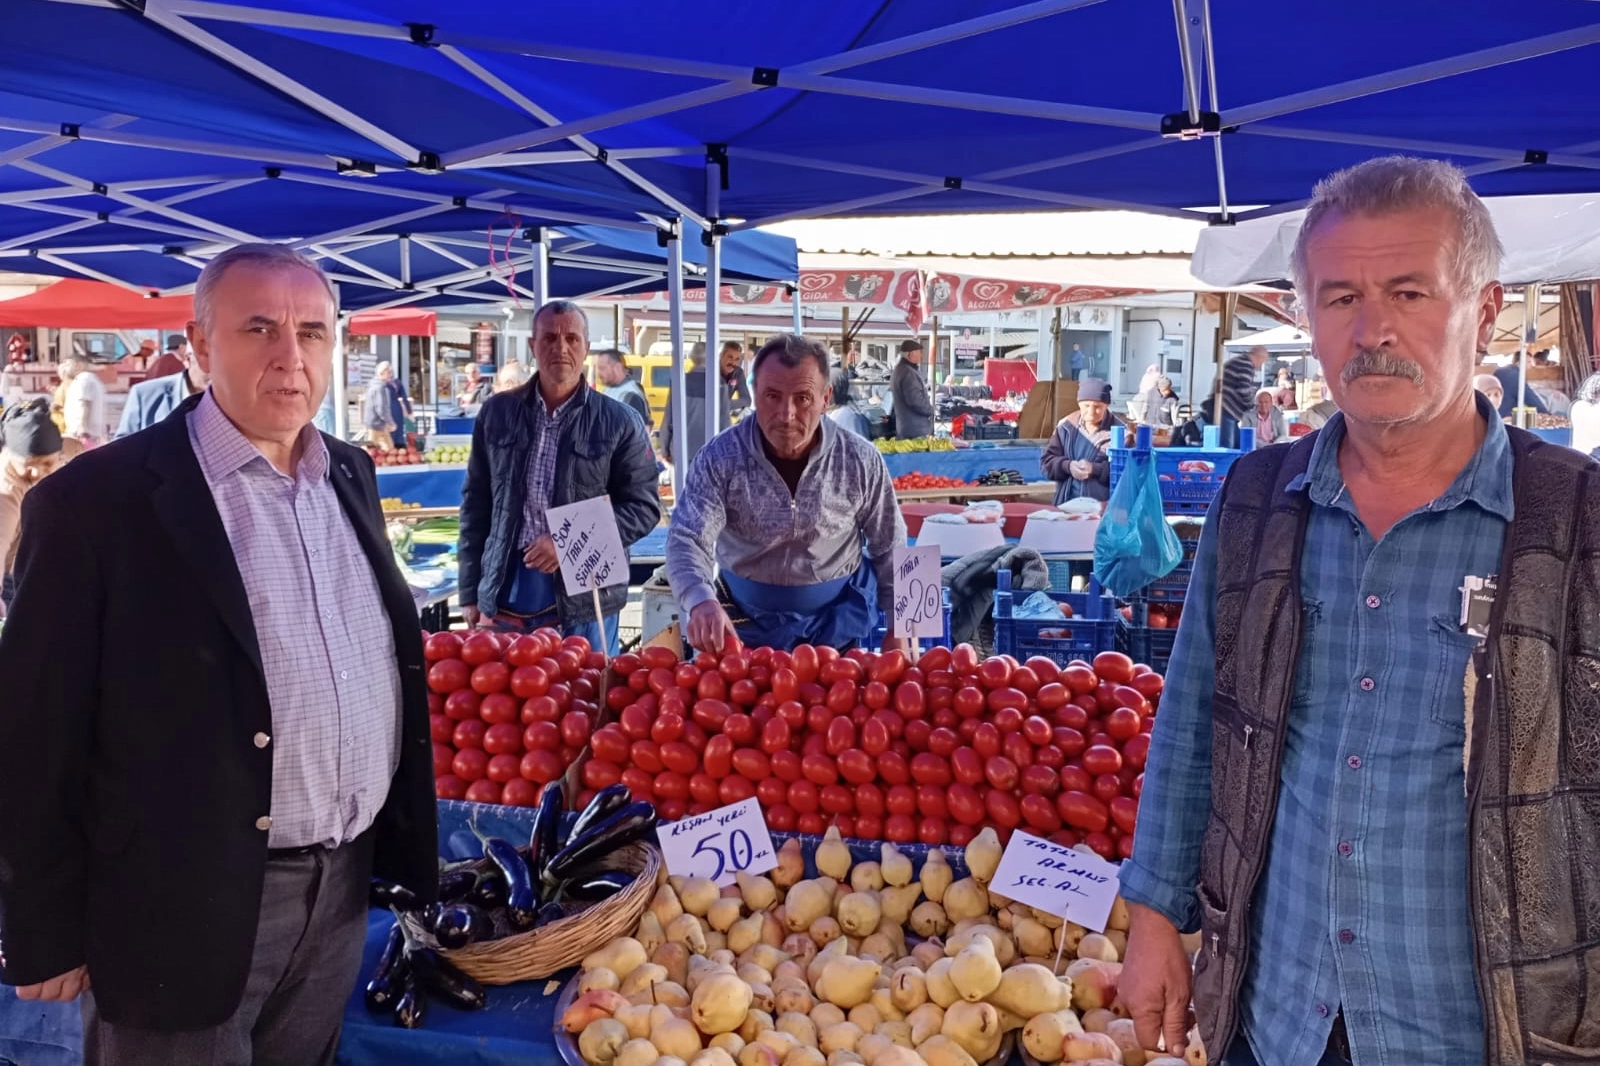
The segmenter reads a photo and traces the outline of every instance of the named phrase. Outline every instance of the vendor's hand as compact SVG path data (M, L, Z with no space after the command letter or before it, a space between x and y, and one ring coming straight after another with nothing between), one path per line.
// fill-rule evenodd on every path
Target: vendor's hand
M1118 999L1134 1023L1136 1036L1141 1047L1157 1048L1159 1038L1164 1038L1168 1053L1176 1055L1186 1046L1186 1027L1191 996L1192 964L1181 943L1178 929L1163 915L1142 905L1129 904L1130 924L1124 969L1119 980Z
M1081 480L1087 480L1093 475L1093 465L1090 461L1084 460L1072 460L1069 466L1069 472L1074 479Z
M465 625L469 628L477 628L481 622L486 622L488 619L481 615L479 609L475 606L462 606L461 613Z
M524 556L524 563L527 567L535 569L547 574L556 572L559 568L559 560L553 538L547 534L536 539L526 550Z
M882 643L881 650L884 654L894 651L900 651L910 655L910 650L909 641L903 638L898 638L891 635L886 635Z
M15 990L20 1000L47 1002L71 1002L90 988L90 981L86 966L80 966L72 970L41 983L21 986Z
M719 655L725 646L736 643L739 638L727 614L720 604L713 600L709 600L697 606L690 612L687 637L691 646L700 651Z

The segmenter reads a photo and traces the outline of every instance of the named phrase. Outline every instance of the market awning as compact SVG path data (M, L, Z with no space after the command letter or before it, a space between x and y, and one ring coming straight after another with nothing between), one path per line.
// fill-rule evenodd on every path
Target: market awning
M371 336L436 336L437 312L430 310L404 307L362 312L351 316L347 331L352 334Z
M194 317L192 296L149 296L109 283L69 278L58 281L34 293L0 302L0 326L75 329L159 329L182 328Z

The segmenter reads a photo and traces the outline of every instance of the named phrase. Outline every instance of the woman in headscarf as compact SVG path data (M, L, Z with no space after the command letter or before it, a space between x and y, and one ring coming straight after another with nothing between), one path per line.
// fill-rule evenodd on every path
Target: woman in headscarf
M834 367L830 374L830 402L826 415L842 427L864 438L870 438L870 425L866 416L857 409L851 398L850 391L851 383L848 371L840 367Z
M1041 467L1045 475L1059 484L1054 501L1058 504L1080 496L1103 501L1109 498L1109 459L1106 451L1111 439L1111 386L1100 378L1086 378L1079 382L1078 409L1059 423L1041 458Z
M30 489L59 466L63 458L63 437L51 418L50 403L44 399L36 399L7 409L0 418L0 618L12 595L12 570L20 531L22 499Z
M1258 448L1288 439L1287 422L1282 408L1276 405L1275 389L1263 388L1256 393L1255 443Z

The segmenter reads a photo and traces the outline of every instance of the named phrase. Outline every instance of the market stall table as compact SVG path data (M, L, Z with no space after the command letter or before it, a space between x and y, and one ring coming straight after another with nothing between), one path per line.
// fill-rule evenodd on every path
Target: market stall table
M953 487L918 489L897 489L895 495L900 502L929 501L943 501L962 502L974 500L987 500L1053 498L1058 486L1054 481L1036 481L1020 485L995 485L991 486L975 485Z

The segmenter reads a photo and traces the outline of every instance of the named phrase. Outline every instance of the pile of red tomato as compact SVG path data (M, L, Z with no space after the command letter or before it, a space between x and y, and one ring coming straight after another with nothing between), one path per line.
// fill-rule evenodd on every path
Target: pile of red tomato
M913 472L895 477L892 483L895 490L934 489L973 487L976 483L955 477L917 473Z
M791 653L761 647L681 662L668 649L650 648L614 659L614 681L604 700L617 719L595 731L581 780L588 791L622 781L638 799L653 801L665 821L757 796L772 830L818 833L835 824L846 837L963 846L983 825L993 825L1004 839L1018 826L1069 846L1082 842L1109 859L1129 855L1153 717L1163 684L1162 676L1114 651L1061 667L1047 659L978 658L971 645L931 649L913 663L904 652L875 653L800 646Z
M544 784L560 778L588 743L599 713L597 700L605 658L580 637L563 638L553 630L543 629L515 636L487 631L433 633L425 637L424 654L429 664L427 680L437 797L535 807Z

